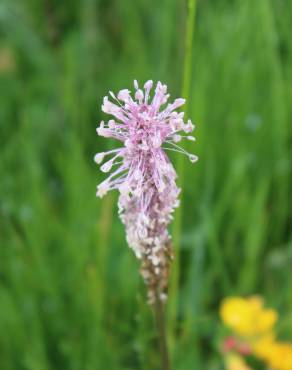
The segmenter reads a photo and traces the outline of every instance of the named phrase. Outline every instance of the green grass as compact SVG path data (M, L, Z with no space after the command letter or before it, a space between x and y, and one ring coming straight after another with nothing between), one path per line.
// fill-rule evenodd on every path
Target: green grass
M169 0L110 1L100 0L68 1L2 0L0 6L0 82L1 86L0 137L0 370L157 370L159 362L151 312L145 304L145 291L138 273L138 264L125 242L124 230L117 216L117 193L100 200L95 198L95 186L104 177L93 162L93 155L111 144L95 135L96 123L104 117L100 111L102 97L110 90L130 87L134 78L142 82L149 78L166 82L173 97L180 96L182 86L187 5L183 1ZM184 161L182 220L180 230L179 288L170 299L178 310L170 310L173 370L221 369L222 364L216 348L220 332L218 308L221 299L227 295L261 293L281 313L280 336L292 340L292 311L291 276L292 250L291 224L292 56L291 26L292 2L265 0L197 1L193 48L192 77L190 83L189 116L197 123L196 142L185 146L201 158L196 166Z

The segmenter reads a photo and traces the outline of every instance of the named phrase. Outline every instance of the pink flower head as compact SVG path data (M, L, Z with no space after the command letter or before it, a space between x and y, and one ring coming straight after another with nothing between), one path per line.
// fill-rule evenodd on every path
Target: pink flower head
M126 225L127 241L138 258L146 258L159 270L162 250L170 239L167 229L174 208L178 206L178 195L180 190L176 184L176 173L165 151L169 150L182 153L188 156L191 162L196 162L198 158L194 155L187 152L177 144L184 138L194 141L194 137L188 134L195 128L189 119L185 124L183 120L184 113L179 113L175 110L185 103L184 99L176 99L173 103L165 105L169 97L167 93L167 86L158 81L153 98L150 95L153 84L152 80L145 82L144 89L140 89L136 80L134 82L135 92L133 98L130 91L126 89L120 91L116 97L111 91L110 94L115 103L111 102L107 96L103 100L102 110L114 117L107 124L102 121L97 131L98 135L116 139L123 144L120 148L96 154L94 162L101 164L106 157L110 157L101 167L102 172L112 172L97 188L97 196L102 198L109 190L118 189L120 193L119 202L119 212L122 222ZM182 130L186 135L179 134Z

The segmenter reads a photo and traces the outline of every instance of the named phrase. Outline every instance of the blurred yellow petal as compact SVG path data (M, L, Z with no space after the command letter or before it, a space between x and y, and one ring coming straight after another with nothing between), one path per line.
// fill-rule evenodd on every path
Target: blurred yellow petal
M260 339L255 340L252 346L253 352L258 358L265 360L267 360L271 351L271 349L275 342L275 337L274 333L270 333L268 334L259 338Z
M263 309L263 301L261 297L257 296L253 296L246 299L239 297L234 297L226 298L222 303L220 309L220 315L223 322L228 326L237 334L244 337L252 337L269 332L276 323L278 316L276 311L271 309Z
M266 309L258 316L257 325L257 329L259 333L266 332L267 332L273 328L278 318L278 315L276 311L272 309Z
M232 297L225 299L222 303L220 311L220 316L224 323L232 329L238 334L245 336L253 335L255 330L254 319L254 311L258 311L258 302L254 301L250 302L249 300L239 297Z
M267 362L268 362L269 366L276 370L292 370L292 344L290 343L283 343L277 342L271 347L270 352Z
M222 319L224 323L232 328L237 327L241 323L243 319L246 314L247 307L247 303L245 299L238 297L232 297L224 300L221 305L220 312L221 319Z
M248 298L247 300L250 306L253 310L258 312L258 311L262 310L263 306L263 301L262 297L256 295Z
M236 354L231 354L227 356L226 356L225 360L226 368L228 370L252 370L246 363L242 357Z

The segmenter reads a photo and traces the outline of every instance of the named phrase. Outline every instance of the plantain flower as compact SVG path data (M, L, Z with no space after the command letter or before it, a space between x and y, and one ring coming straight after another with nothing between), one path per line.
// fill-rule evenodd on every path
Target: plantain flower
M184 150L178 143L183 139L194 141L196 139L189 134L195 127L189 119L185 124L183 120L184 113L175 111L185 103L184 99L176 99L173 103L165 105L168 101L167 86L157 82L153 98L150 93L153 85L152 80L145 82L144 89L140 89L135 79L134 84L135 91L133 98L130 91L126 89L122 90L116 95L110 92L110 96L116 103L111 102L107 96L103 99L102 111L113 116L107 123L102 121L97 129L98 135L108 138L114 138L123 145L116 149L96 154L95 163L101 164L101 171L111 174L102 183L97 186L97 196L102 197L109 191L115 189L119 191L118 209L121 220L125 226L127 242L136 255L142 262L141 272L148 287L149 300L153 303L156 298L165 299L168 277L168 269L172 254L170 238L167 228L172 218L172 213L179 204L178 197L180 190L176 184L177 175L165 151L172 151L184 154L189 158L191 162L196 162L198 158Z

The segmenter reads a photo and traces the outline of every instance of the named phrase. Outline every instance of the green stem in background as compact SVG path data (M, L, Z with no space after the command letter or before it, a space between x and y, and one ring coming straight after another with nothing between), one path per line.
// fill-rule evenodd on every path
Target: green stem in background
M168 349L166 335L164 307L164 305L158 295L157 295L155 303L153 308L154 310L155 319L160 350L161 358L161 370L170 370L170 365Z
M95 294L98 294L98 309L99 315L101 318L105 311L105 307L106 281L106 270L109 246L111 239L112 233L114 198L112 194L110 194L102 200L98 223L97 224L98 242L96 258L96 266L98 281L96 285L98 285L98 291L96 290ZM111 144L105 149L111 150L113 148Z
M168 331L170 338L170 344L172 350L174 341L174 328L177 317L177 308L178 296L180 256L179 253L180 249L182 216L183 204L182 193L181 195L181 204L176 213L173 226L173 241L175 252L175 259L172 267L169 294L168 321ZM188 117L191 80L192 68L192 50L195 22L196 4L196 0L188 0L188 7L187 22L185 38L185 50L184 65L182 81L182 97L186 99L186 103L184 107L185 113ZM178 174L178 186L183 189L184 173L184 156L178 156L176 166Z

